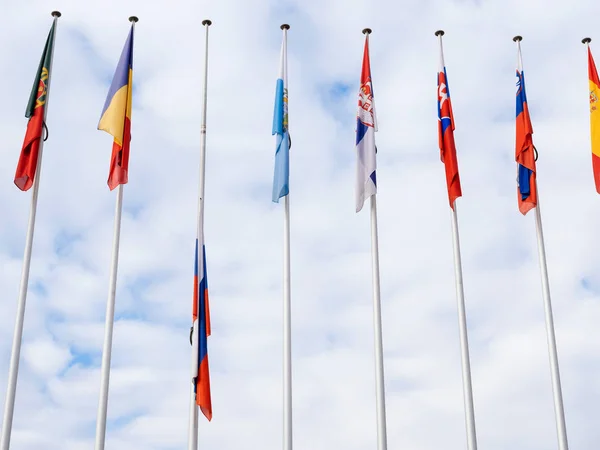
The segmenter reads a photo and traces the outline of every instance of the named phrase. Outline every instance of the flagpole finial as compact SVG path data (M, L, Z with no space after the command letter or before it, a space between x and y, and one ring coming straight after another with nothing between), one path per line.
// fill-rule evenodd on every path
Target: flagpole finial
M514 42L518 42L522 41L523 37L522 39L522 36L518 35L514 37L513 36L513 40Z
M362 30L362 33L366 35L367 35L372 33L372 29L368 28L366 28Z
M51 14L52 17L56 17L57 18L61 17L62 14L58 11L53 11Z
M206 19L202 21L202 25L204 26L204 25L208 26L212 25L212 21L208 19Z
M585 44L586 44L590 43L592 39L588 37L584 37L586 38L582 39L582 43Z
M136 16L131 16L130 18L129 16L129 21L133 23L135 23L139 21L138 17Z
M435 36L442 36L446 33L442 30L438 30L435 32Z
M289 24L285 24L285 23L283 24L279 27L283 30L288 30L290 29L290 25Z

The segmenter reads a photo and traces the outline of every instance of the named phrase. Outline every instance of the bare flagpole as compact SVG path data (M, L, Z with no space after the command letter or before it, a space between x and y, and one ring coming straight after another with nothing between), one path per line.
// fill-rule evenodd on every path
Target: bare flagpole
M373 310L374 332L375 356L376 388L376 404L377 430L378 450L387 450L386 408L385 401L384 373L383 356L382 322L381 311L380 288L379 254L378 235L377 209L376 194L370 196L371 241L372 265L373 295ZM362 32L366 35L367 40L372 31L370 28L364 28Z
M538 252L541 275L543 299L544 303L548 350L550 363L554 405L559 450L568 450L568 446L565 417L560 379L559 367L551 301L544 239L543 234L540 206L540 197L536 179L535 187L537 194L537 204L535 208L536 228ZM517 43L518 53L519 60L521 57L521 51L520 42L524 39L520 36L514 36L513 41Z
M118 262L120 238L123 195L123 184L119 184L117 188L117 198L115 208L114 230L109 283L109 292L106 311L105 328L101 373L100 399L97 414L95 450L104 450L105 446L105 441L109 385L112 345L115 304ZM135 16L131 16L129 20L134 28L139 19Z
M205 46L204 77L202 97L202 106L201 129L199 179L198 202L198 211L197 234L198 241L197 268L204 267L201 263L203 256L203 251L199 244L204 242L200 239L203 235L204 215L205 166L206 154L206 131L207 97L208 57L208 42L209 26L213 23L206 18L202 23L205 28ZM188 450L197 450L198 446L198 406L196 402L195 387L194 379L198 374L198 347L199 343L198 328L198 319L193 323L192 338L192 375L190 391L190 398ZM199 279L204 274L198 273ZM200 291L198 295L204 295Z
M474 405L471 374L465 304L462 268L456 201L454 201L451 210L451 218L453 242L456 293L457 299L462 370L463 392L463 398L465 410L465 418L467 437L467 446L468 450L477 450L477 446ZM438 30L434 34L439 37L441 64L440 70L444 70L442 36L446 33L442 30Z
M22 272L17 308L16 321L14 332L9 369L7 393L5 403L4 415L0 448L4 450L9 450L14 412L20 355L23 331L25 310L31 261L34 232L42 162L44 139L42 138L39 143L38 158L31 199L30 213L28 222ZM54 43L58 19L62 14L58 11L52 11L54 31L51 59L49 71L50 75L48 79L46 90L46 105L44 111L44 124L47 116L51 80L54 50Z
M283 288L284 292L283 313L283 370L284 374L283 381L284 396L283 400L284 412L284 420L283 429L284 441L283 450L292 450L293 445L292 420L292 374L291 351L291 280L290 257L290 209L289 192L284 198L284 265ZM280 28L282 29L284 46L283 57L284 73L283 71L285 89L288 89L287 69L287 32L291 27L287 24L282 24ZM288 131L289 129L289 117L288 119Z

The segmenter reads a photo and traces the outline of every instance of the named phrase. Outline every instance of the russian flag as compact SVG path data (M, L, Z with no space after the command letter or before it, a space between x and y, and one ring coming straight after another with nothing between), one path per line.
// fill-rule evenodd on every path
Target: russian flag
M358 102L358 107L356 137L357 168L356 187L356 212L359 212L362 208L366 199L377 193L376 168L376 159L375 132L377 128L373 89L370 66L368 38L368 33L365 42Z
M462 196L461 186L453 131L454 132L455 127L447 76L442 47L440 41L440 66L437 79L438 93L437 97L439 144L441 159L445 166L447 186L450 207L454 210L454 203L457 198Z
M517 87L516 98L516 154L518 190L518 201L519 211L524 215L537 206L535 151L532 138L533 131L528 108L525 84L525 79L522 62L520 43L518 43L518 58L516 74L517 78L516 87Z
M114 140L107 184L111 191L119 185L128 183L128 167L130 147L131 131L133 54L133 36L134 30L133 23L120 57L104 106L98 126L98 130L103 130L113 136Z
M207 339L211 334L208 288L207 278L205 246L201 242L202 252L202 259L199 258L199 242L197 238L195 253L194 283L193 300L193 334L197 335L197 338L192 339L193 351L193 356L197 363L193 369L192 380L194 384L196 399L196 403L200 408L202 412L209 421L212 419L212 410ZM203 274L199 280L199 273Z

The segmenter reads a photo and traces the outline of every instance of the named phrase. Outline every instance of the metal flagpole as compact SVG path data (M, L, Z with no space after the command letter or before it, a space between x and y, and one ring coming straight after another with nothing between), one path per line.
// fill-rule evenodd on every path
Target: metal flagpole
M453 201L451 212L451 218L453 243L455 279L459 325L459 332L461 355L463 390L463 398L465 410L465 419L467 435L467 446L468 450L477 450L474 404L472 387L471 374L465 306L462 267L459 236L456 201ZM442 30L438 30L434 34L439 37L441 64L440 70L444 70L442 37L446 33Z
M19 364L23 330L26 301L31 260L34 231L42 163L42 158L44 139L40 138L37 164L33 186L29 218L28 222L24 255L16 318L8 377L8 385L5 403L4 415L0 448L4 450L9 450L14 411ZM48 109L54 50L54 42L56 35L56 25L61 14L59 11L52 11L52 15L55 29L53 38L49 72L51 75L48 79L46 90L46 105L44 111L44 124Z
M454 200L452 212L452 224L455 271L455 278L458 310L460 343L462 368L463 392L465 411L465 419L467 430L467 448L470 450L477 450L474 406L468 342L466 316L463 284L462 267L457 216L456 203Z
M283 381L284 396L283 400L284 412L283 434L284 440L283 450L292 450L292 375L291 352L291 284L290 261L290 202L288 193L284 198L284 261L283 292L284 296L283 301L283 369L284 374ZM284 74L284 83L285 89L288 89L287 69L287 31L291 27L287 24L282 24L280 28L283 32L284 50L283 54ZM289 117L288 119L288 133L289 131Z
M549 281L540 209L540 198L539 191L536 181L535 186L537 193L537 204L535 208L536 228L539 261L542 283L542 290L544 303L548 350L551 370L551 377L553 389L553 395L559 450L568 450L568 444L560 378L557 350L550 294ZM520 36L514 36L513 41L517 43L518 53L518 57L521 58L520 40L524 39Z
M377 212L376 194L370 195L371 241L372 265L373 295L373 310L374 332L375 360L376 384L376 409L378 450L387 450L386 408L385 403L384 371L383 358L382 320L381 315L380 286L379 254L378 237ZM372 30L366 27L362 32L366 35L367 40Z
M198 212L197 233L198 243L197 266L200 270L202 266L203 251L201 247L203 240L204 210L205 172L206 150L206 130L207 96L208 60L208 41L209 27L212 23L211 20L206 19L201 22L205 29L205 46L204 77L202 97L202 106L201 129L199 179L198 198ZM196 400L194 381L198 374L198 319L193 323L192 338L192 376L190 394L190 398L188 450L197 450L198 446L198 408ZM202 278L202 272L197 275ZM198 295L204 295L200 291Z
M104 450L105 446L106 422L107 414L109 383L112 345L117 275L122 212L123 190L123 184L119 184L117 188L117 197L115 211L113 242L109 283L109 292L106 311L105 328L101 373L100 401L98 406L96 430L95 450ZM129 18L133 28L139 19L135 16Z

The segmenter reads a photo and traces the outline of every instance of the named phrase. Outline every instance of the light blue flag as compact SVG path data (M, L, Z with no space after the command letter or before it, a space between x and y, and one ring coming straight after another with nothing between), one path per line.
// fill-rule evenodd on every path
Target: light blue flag
M290 138L288 128L288 103L287 80L287 68L286 37L284 33L281 51L280 68L279 76L277 80L272 134L277 135L275 161L272 201L278 203L280 198L289 194L289 162Z

